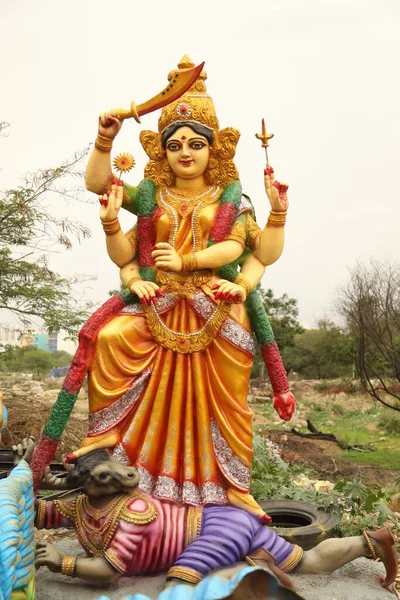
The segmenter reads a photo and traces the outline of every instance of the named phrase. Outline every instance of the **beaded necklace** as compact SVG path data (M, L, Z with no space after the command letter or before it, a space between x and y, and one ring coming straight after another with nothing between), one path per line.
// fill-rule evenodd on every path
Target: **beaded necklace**
M184 219L191 215L191 226L193 243L192 252L195 252L197 246L200 241L200 237L198 229L198 219L202 209L209 204L213 202L220 189L219 186L215 188L211 187L204 192L193 198L185 197L181 198L169 194L168 188L165 191L166 195L169 196L167 202L162 189L159 193L160 202L165 207L170 223L171 229L169 242L174 248L179 225L178 213Z
M121 520L136 524L146 524L151 522L157 518L157 511L152 503L139 491L136 490L130 494L120 494L114 499L103 509L94 509L90 504L88 497L83 494L74 500L72 504L72 509L76 530L81 543L88 553L94 556L103 556L109 545ZM127 502L136 497L145 501L147 505L147 510L142 513L128 510L126 507ZM103 524L98 527L94 526L87 522L86 514L98 521L105 516ZM101 515L98 520L94 515L98 513Z

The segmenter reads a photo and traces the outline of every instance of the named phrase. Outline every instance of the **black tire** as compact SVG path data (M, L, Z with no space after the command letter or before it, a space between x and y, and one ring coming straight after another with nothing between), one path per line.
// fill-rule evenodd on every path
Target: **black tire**
M322 541L335 535L334 529L339 520L338 516L327 512L323 509L309 502L282 499L259 502L261 506L272 519L271 525L281 537L290 542L301 546L304 550L308 550L316 546Z

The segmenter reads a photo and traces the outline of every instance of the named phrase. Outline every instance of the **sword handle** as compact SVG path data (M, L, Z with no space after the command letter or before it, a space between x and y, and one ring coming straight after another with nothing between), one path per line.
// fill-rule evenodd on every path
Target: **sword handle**
M139 114L137 110L134 100L131 104L130 109L125 109L121 108L117 109L116 116L118 120L122 121L129 118L134 118L138 123L142 122L140 120Z

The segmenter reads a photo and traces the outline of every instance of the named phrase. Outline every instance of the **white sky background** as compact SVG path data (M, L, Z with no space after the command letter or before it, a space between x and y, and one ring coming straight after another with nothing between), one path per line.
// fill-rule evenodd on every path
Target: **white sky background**
M311 327L319 318L332 317L334 290L348 278L348 268L369 257L398 259L400 214L398 169L400 132L399 106L400 4L398 0L284 0L206 0L186 2L120 0L116 3L100 0L38 1L0 0L1 35L0 39L1 73L0 119L13 123L8 138L0 139L0 189L19 185L25 172L56 165L96 139L98 113L114 106L129 107L131 100L141 103L165 88L168 73L186 52L196 64L205 59L208 91L213 97L221 127L232 126L242 131L236 158L243 189L254 201L259 224L265 225L270 207L263 188L264 152L255 137L265 116L268 129L275 133L269 156L277 177L290 183L290 206L284 255L268 269L262 283L279 295L285 292L298 299L301 321ZM92 229L92 238L51 258L51 267L68 276L78 272L96 274L98 279L85 289L89 298L98 304L107 299L107 291L119 285L118 268L108 259L96 204L69 204L58 201L52 208L55 215L75 215ZM125 179L132 184L141 180L147 159L138 139L140 129L156 129L159 112L142 117L142 125L127 120L114 146L114 154L130 150L138 165ZM124 229L132 226L132 216L124 213L121 218Z

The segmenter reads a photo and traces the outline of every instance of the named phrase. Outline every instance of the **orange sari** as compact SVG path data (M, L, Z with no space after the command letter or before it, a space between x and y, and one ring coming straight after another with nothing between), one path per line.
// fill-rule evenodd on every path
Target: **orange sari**
M141 473L140 489L154 496L192 505L210 503L230 503L262 516L263 511L249 493L250 469L252 454L252 412L247 404L248 387L254 352L254 343L244 305L233 305L214 339L202 350L186 354L162 347L152 335L141 304L131 304L104 326L97 337L93 361L89 373L89 434L82 446L114 447L114 452L123 462L136 465ZM216 280L209 271L203 279L195 273L167 275L159 272L158 280L165 295L156 301L156 308L164 330L188 334L198 332L219 304L214 298L210 288ZM168 210L157 221L157 242L171 241L171 228L176 224L174 247L181 254L206 247L218 205L218 198L212 198L197 209L195 225L182 213L174 223Z

